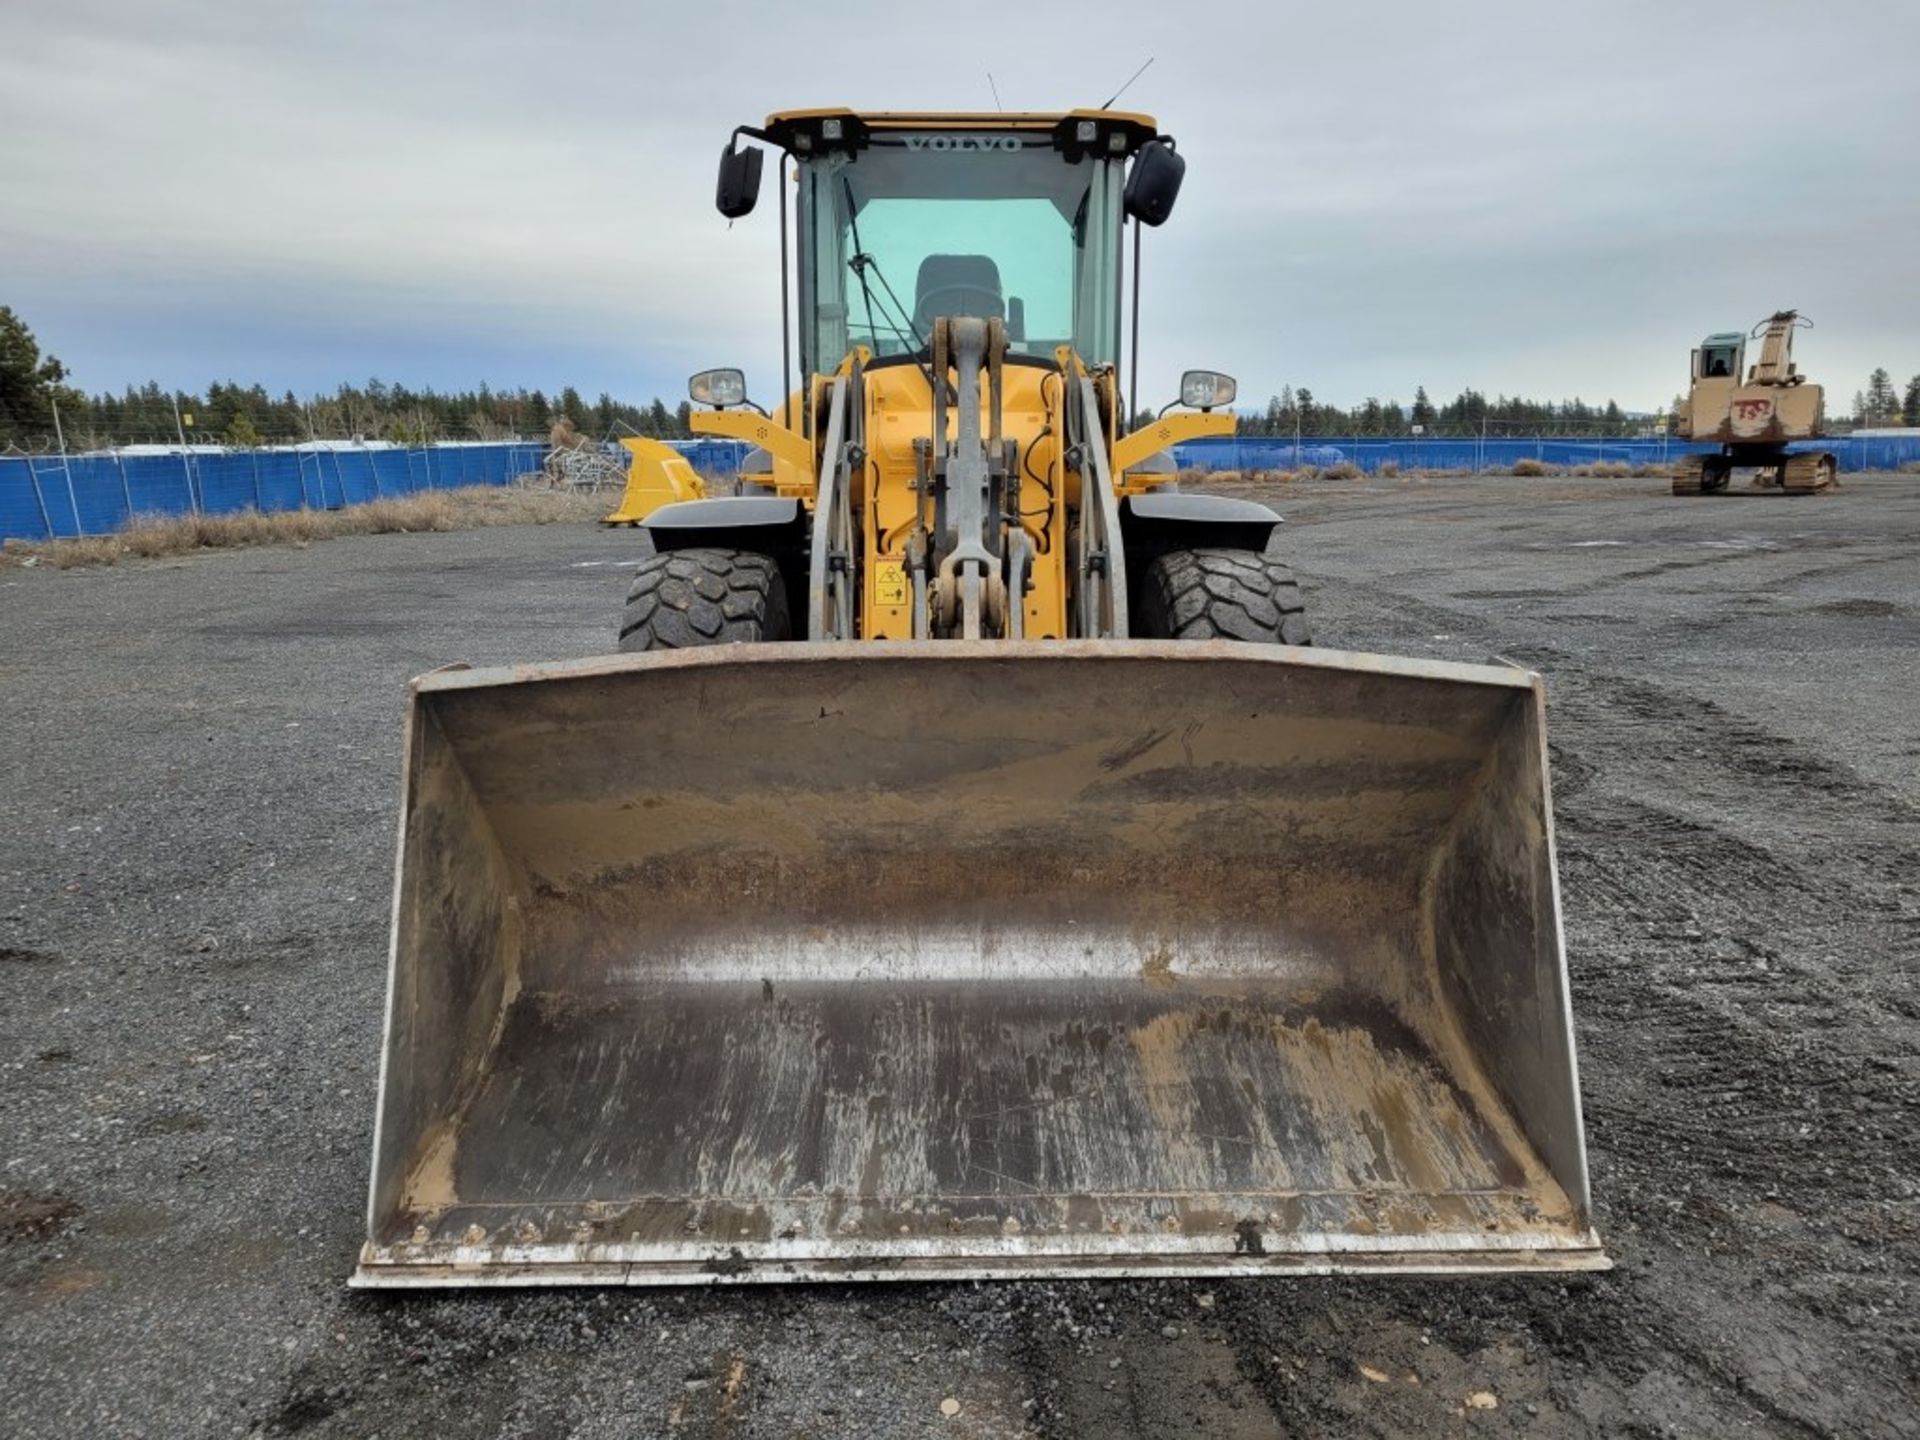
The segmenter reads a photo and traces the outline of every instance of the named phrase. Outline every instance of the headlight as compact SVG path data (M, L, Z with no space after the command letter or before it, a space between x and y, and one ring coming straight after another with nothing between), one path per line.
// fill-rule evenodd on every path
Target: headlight
M1183 373L1179 398L1184 406L1205 410L1231 404L1237 393L1237 384L1233 377L1222 373L1202 370L1191 370Z
M691 377L688 384L688 393L693 402L722 408L743 403L747 397L743 371L735 368L720 368L699 372Z

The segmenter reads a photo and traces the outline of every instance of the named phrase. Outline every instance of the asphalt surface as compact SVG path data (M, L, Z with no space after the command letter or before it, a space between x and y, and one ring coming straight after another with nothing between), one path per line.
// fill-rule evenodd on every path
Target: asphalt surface
M1828 497L1670 499L1656 479L1319 482L1277 491L1322 644L1465 659L1502 655L1548 675L1562 877L1599 1228L1619 1268L1594 1279L1084 1283L368 1296L344 1288L361 1234L373 1108L405 678L448 661L521 662L607 651L635 540L569 525L362 539L69 572L0 571L0 1432L15 1436L291 1434L361 1436L1424 1434L1902 1436L1920 1428L1920 765L1920 477L1855 477Z

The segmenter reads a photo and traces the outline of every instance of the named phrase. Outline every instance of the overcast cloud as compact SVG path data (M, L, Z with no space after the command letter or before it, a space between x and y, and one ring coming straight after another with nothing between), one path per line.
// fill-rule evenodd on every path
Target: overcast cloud
M1919 6L1909 0L1569 4L1514 3L1174 6L696 4L315 3L4 0L0 12L0 293L90 390L153 378L190 389L230 376L305 391L375 374L415 385L520 384L676 400L690 369L743 362L766 393L778 368L776 225L772 207L730 228L711 209L714 158L732 125L787 107L990 108L989 68L1009 109L1098 104L1150 54L1156 61L1124 99L1178 136L1190 167L1178 214L1146 244L1145 375L1168 393L1185 364L1236 372L1249 402L1292 382L1334 402L1482 390L1660 406L1677 391L1697 337L1792 304L1817 321L1800 357L1845 402L1874 365L1920 372Z

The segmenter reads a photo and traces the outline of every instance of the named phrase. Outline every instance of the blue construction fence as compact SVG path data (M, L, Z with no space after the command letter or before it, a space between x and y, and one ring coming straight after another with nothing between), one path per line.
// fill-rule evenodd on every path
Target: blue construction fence
M1175 464L1183 470L1256 472L1323 468L1349 463L1370 474L1391 463L1402 470L1509 470L1520 460L1534 460L1552 467L1573 468L1605 463L1663 467L1681 455L1718 448L1653 438L1603 439L1536 437L1305 437L1299 442L1279 437L1221 437L1189 441L1174 447ZM1788 447L1832 451L1842 472L1897 470L1906 464L1920 462L1920 431L1910 436L1839 437Z
M1548 437L1421 437L1304 437L1300 442L1278 437L1217 437L1185 442L1172 448L1175 464L1181 470L1251 472L1327 468L1347 462L1370 474L1391 463L1403 470L1508 470L1522 458L1569 469L1602 463L1665 466L1681 455L1717 448L1654 438L1608 439ZM1904 464L1920 462L1920 430L1911 435L1832 438L1789 448L1819 448L1835 453L1840 471L1897 470ZM703 472L727 478L736 473L749 448L742 442L711 440L680 446ZM704 452L699 459L691 454L696 447Z
M382 448L360 447L243 450L201 449L0 457L0 537L36 540L112 533L134 516L335 508L424 490L507 484L542 468L548 447L531 441ZM747 447L738 442L705 440L677 444L696 470L724 479L736 474Z
M394 448L345 447L302 450L188 450L0 457L0 538L45 539L112 533L134 516L333 508L421 490L507 484L542 467L547 447L529 441ZM1524 458L1567 469L1600 463L1664 466L1683 453L1707 448L1654 439L1366 437L1286 439L1267 437L1223 437L1184 442L1173 451L1178 468L1205 471L1278 471L1349 463L1370 474L1391 463L1403 470L1506 470ZM1836 454L1841 471L1892 470L1920 461L1920 432L1913 435L1844 437L1813 443ZM750 447L738 441L708 439L673 443L701 473L726 480L736 474Z

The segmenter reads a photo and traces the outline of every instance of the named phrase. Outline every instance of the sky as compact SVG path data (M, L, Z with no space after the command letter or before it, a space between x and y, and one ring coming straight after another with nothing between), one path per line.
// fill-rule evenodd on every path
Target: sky
M753 393L772 393L779 366L777 219L771 203L731 227L712 210L715 160L732 127L787 107L992 109L988 72L1009 110L1098 105L1151 56L1119 107L1153 113L1189 161L1177 213L1146 239L1141 395L1174 394L1183 367L1236 374L1243 408L1292 383L1333 404L1478 390L1659 408L1683 387L1691 345L1790 305L1815 320L1795 354L1844 403L1879 364L1901 381L1920 370L1920 179L1920 7L1910 0L1410 3L1033 6L568 3L214 0L0 0L0 293L89 391L153 380L191 390L231 377L304 394L372 376L441 389L488 383L677 401L693 369L743 364Z

